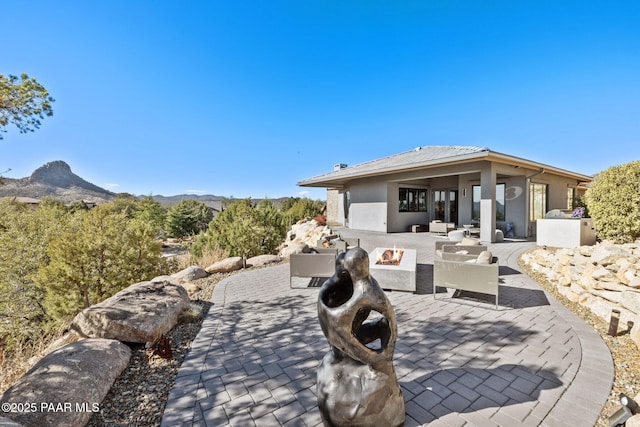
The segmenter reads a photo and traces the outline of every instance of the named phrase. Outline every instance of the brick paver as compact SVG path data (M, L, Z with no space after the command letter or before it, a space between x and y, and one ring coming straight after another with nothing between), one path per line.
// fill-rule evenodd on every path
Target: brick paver
M432 297L433 237L427 233L366 233L340 229L345 237L358 236L365 250L394 245L418 249L417 293L391 292L387 294L394 307L398 323L398 338L394 362L406 403L406 426L471 426L556 425L593 426L606 400L613 380L613 364L607 347L596 333L518 269L516 256L534 244L529 242L508 242L491 245L490 249L500 261L500 307L495 311L492 297L486 300L453 298L453 292ZM317 288L289 288L288 264L233 275L216 285L212 299L213 305L178 374L164 412L162 426L275 426L279 425L322 426L315 399L316 369L329 347L320 329L316 310Z

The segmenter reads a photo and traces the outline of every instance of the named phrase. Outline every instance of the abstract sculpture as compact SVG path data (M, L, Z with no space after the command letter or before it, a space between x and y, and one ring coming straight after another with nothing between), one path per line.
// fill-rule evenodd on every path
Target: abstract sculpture
M402 426L405 419L405 404L393 366L393 356L397 334L397 327L394 311L384 292L369 272L369 258L367 252L357 246L338 256L334 275L324 283L319 293L318 304L318 315L322 330L331 347L318 368L317 377L317 399L323 423L327 426Z

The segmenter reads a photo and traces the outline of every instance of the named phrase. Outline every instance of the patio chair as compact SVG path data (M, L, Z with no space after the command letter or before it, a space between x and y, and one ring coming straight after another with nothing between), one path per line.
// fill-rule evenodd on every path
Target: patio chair
M318 240L316 249L327 248L335 248L339 252L345 252L349 249L353 247L359 247L360 243L359 238L342 237L338 235L330 236Z
M292 254L289 261L290 269L290 287L293 288L293 277L308 278L327 278L332 276L335 271L335 263L338 251L336 248L316 248L313 252L307 253Z
M443 246L443 251L440 258L436 257L434 260L433 289L434 299L436 298L436 287L443 287L480 293L487 294L495 296L495 303L496 311L498 308L499 286L499 272L498 259L486 250L477 255L447 252L446 249L453 246Z

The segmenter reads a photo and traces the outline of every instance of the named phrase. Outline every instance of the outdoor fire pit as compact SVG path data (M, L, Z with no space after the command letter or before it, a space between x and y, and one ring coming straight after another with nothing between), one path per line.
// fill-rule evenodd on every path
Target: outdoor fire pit
M388 290L396 290L414 292L416 291L416 275L417 253L415 249L377 248L369 254L369 268L371 273L377 280L381 288Z
M378 257L375 264L382 265L400 265L401 261L404 251L394 248L393 250L389 249L384 250Z

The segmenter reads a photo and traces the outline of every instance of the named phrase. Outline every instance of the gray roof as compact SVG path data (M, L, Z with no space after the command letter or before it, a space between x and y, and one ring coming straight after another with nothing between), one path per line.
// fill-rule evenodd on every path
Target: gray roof
M529 166L571 176L581 180L590 181L592 177L567 171L516 157L494 152L485 147L471 146L423 146L409 151L335 170L331 172L306 179L298 182L298 186L323 187L328 187L342 184L352 179L432 167L450 163L457 163L482 159Z

